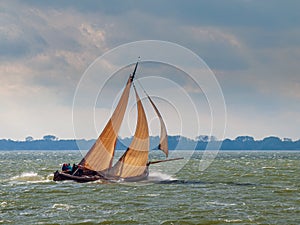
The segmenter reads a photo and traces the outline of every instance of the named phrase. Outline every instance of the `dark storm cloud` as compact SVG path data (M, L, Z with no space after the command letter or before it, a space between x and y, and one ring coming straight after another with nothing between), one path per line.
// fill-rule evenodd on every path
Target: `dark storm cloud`
M189 47L204 58L213 69L224 70L236 70L248 68L247 58L241 50L229 45L223 41L213 39L213 40L203 38L203 32L198 36L192 33L186 31L185 27L214 27L228 33L232 33L241 41L243 45L249 48L262 48L284 46L299 42L299 34L291 32L285 30L297 28L297 23L300 19L300 15L297 11L297 8L300 4L296 1L271 1L232 0L224 1L217 0L207 1L181 1L177 0L173 1L96 1L92 0L82 1L78 0L74 1L25 1L30 6L37 7L47 10L51 9L66 10L72 9L76 12L93 18L93 23L103 23L103 17L106 17L105 23L110 23L114 25L108 29L107 35L106 44L112 47L134 40L149 39L159 39L171 41ZM67 48L72 49L80 48L78 44L68 35L65 39L54 30L51 33L51 27L48 36L57 35L57 40L56 44L64 43L63 49Z
M114 0L108 1L80 0L70 1L66 0L60 1L42 1L30 0L25 3L42 7L67 8L73 8L85 12L100 12L116 16L133 10L140 11L164 18L172 18L183 23L203 25L238 26L263 27L267 29L287 29L293 27L297 27L300 16L298 10L300 6L300 2L295 0L289 0L285 1L277 0L270 1L248 0L228 0L224 1L218 0L203 1L187 0L186 1L178 0L161 1L157 0L149 1L144 0L140 1L131 0L127 1Z

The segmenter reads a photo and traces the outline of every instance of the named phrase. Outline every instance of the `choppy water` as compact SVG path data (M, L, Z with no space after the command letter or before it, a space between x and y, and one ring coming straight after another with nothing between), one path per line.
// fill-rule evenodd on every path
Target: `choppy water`
M61 182L57 183L52 181L52 173L60 167L58 163L69 162L78 162L81 158L80 152L62 151L39 152L35 151L27 152L14 152L0 152L0 224L300 224L300 152L221 152L208 169L202 172L198 170L201 153L196 153L185 167L175 176L167 173L159 172L159 167L152 168L150 175L154 181L161 181L158 183L151 181L151 185L131 185L90 183L80 184L72 182ZM176 166L175 162L169 162L168 167ZM182 151L182 156L186 153Z

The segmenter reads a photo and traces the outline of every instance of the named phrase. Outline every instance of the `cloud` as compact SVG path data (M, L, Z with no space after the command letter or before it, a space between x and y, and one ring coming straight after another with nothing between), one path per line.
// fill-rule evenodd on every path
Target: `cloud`
M240 70L245 69L249 66L247 58L247 48L241 39L237 36L228 31L222 29L217 27L190 26L184 26L181 33L185 34L187 42L191 49L192 49L203 58L210 67L215 70Z
M240 40L232 34L231 33L220 31L222 30L217 28L211 27L185 27L189 34L198 38L198 40L210 41L215 42L222 42L226 44L228 44L236 48L241 48L242 46L242 44Z
M3 6L5 10L1 11L1 16L5 18L1 23L3 23L0 27L0 46L2 66L0 71L1 79L5 79L11 83L7 86L12 86L17 80L6 79L5 76L10 76L22 81L16 83L20 86L35 88L40 87L51 90L55 93L65 93L61 95L63 103L72 102L72 97L77 83L83 72L93 60L107 50L105 39L105 32L103 28L93 25L94 21L87 17L82 13L67 9L56 9L50 8L42 9L35 6L29 6L24 3L13 2ZM6 86L0 92L5 92Z
M80 29L80 30L83 35L87 37L86 41L90 42L88 43L92 43L98 48L104 47L103 46L104 41L105 43L105 32L101 30L97 29L96 29L89 24L81 24Z
M30 121L37 121L30 114L36 115L32 109L48 117L57 116L57 120L52 119L42 124L44 131L51 128L54 134L55 124L63 130L61 126L62 120L68 120L66 115L69 113L77 83L87 67L99 56L112 48L130 41L146 39L158 39L175 42L189 48L203 58L208 65L215 71L223 89L228 106L232 123L229 133L233 134L238 133L248 126L251 133L255 133L255 127L260 127L258 135L271 133L271 129L259 125L269 126L264 120L270 122L267 115L271 115L295 127L299 126L299 121L285 115L295 115L299 110L295 105L299 104L299 63L300 57L299 44L300 40L298 2L288 3L276 0L271 3L264 1L230 0L225 3L215 0L205 2L185 1L138 1L96 1L92 0L82 1L29 1L5 1L0 3L1 8L0 13L0 81L2 85L0 92L0 98L5 107L1 112L1 126L6 126L9 119L13 128L9 134L13 137L13 129L21 130L15 136L22 136L22 126L13 121L13 117L18 117L18 123L28 126L29 123L20 122L20 118L25 117ZM193 95L202 95L201 91L174 71L161 68L154 69L145 67L144 72L164 73L166 78L173 78ZM280 133L280 129L286 131L282 122L276 126L270 126ZM254 121L246 121L252 111L256 116ZM120 81L116 81L110 88L120 87ZM88 87L96 89L98 84L91 82ZM46 103L48 112L43 111ZM241 107L247 109L238 113ZM67 135L67 127L63 135Z

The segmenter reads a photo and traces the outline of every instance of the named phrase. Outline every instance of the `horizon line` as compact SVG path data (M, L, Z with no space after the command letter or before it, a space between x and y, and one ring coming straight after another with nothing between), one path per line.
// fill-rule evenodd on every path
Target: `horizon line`
M299 141L300 139L295 139L288 137L281 137L273 135L267 136L264 137L260 139L256 139L255 137L248 135L239 135L232 139L233 138L226 137L223 139L219 139L216 137L212 135L213 136L205 135L200 135L194 138L189 137L177 134L178 135L168 135L168 137L180 137L188 139L194 141L199 141L199 137L206 137L210 138L208 140L216 141L235 140L238 138L245 137L251 138L255 141L261 141L267 138L271 137L280 139L282 141ZM56 136L51 134L47 134L42 137L43 138L38 138L36 139L29 135L22 140L17 139L5 138L0 138L0 140L22 141L29 141L28 139L30 139L30 141L44 140L50 140L51 138L48 137L52 136L53 141L66 140L84 140L89 141L98 139L96 138L60 138ZM134 136L128 136L126 137L118 137L118 139L130 139ZM148 136L151 138L159 137L159 135L155 135L153 136Z

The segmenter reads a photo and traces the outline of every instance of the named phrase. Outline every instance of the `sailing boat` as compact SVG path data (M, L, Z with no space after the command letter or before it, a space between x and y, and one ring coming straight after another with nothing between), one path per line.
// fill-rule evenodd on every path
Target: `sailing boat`
M79 182L86 182L98 180L111 181L123 181L128 182L135 181L139 181L147 178L149 174L149 165L156 163L182 159L180 158L168 159L149 162L148 160L150 143L149 138L149 133L148 124L144 108L135 86L134 83L135 74L138 66L138 61L131 76L130 75L119 101L110 119L94 144L77 166L73 166L72 171L55 171L53 181L72 180ZM134 90L137 104L137 123L135 133L131 143L125 152L115 164L113 165L114 154L119 131L127 108L130 91L132 85ZM166 127L162 117L158 109L149 95L145 92L150 102L160 121L161 129L160 136L160 140L158 148L163 151L167 159L168 155L168 139Z

